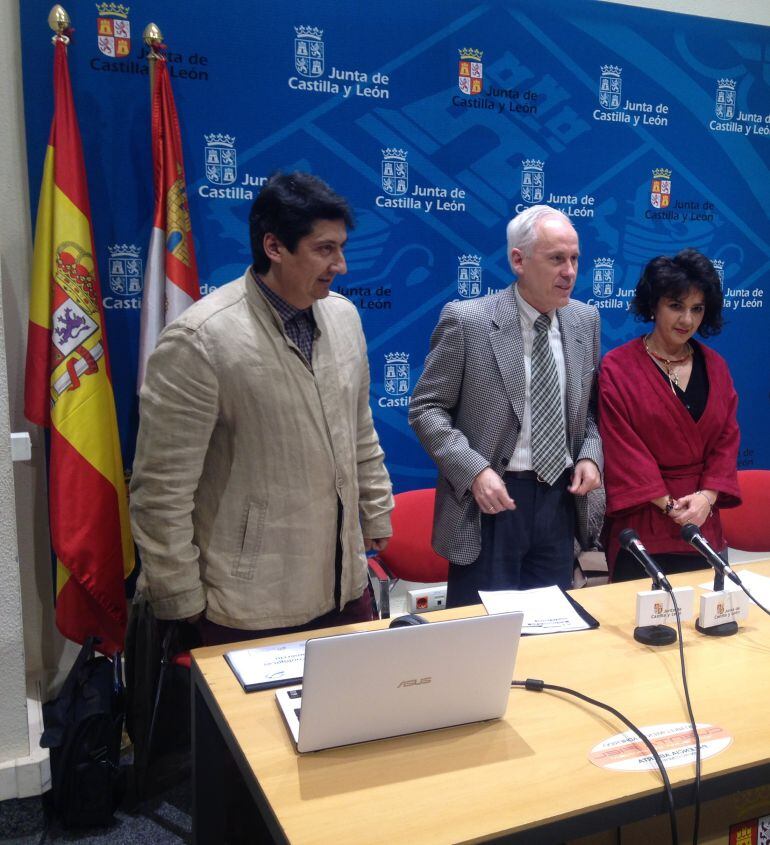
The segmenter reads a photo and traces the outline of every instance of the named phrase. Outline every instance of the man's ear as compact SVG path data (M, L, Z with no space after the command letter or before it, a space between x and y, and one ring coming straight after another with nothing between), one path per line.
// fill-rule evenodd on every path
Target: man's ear
M521 270L524 257L521 251L517 248L513 248L511 251L511 259L510 263L513 270L516 275L520 275Z
M281 259L281 254L280 250L282 245L278 238L272 233L266 233L263 238L263 248L268 259L274 262L280 263Z

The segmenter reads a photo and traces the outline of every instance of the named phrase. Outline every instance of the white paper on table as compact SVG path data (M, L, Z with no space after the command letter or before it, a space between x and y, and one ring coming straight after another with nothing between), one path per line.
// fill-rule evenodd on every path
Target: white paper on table
M770 577L760 575L749 570L742 568L739 570L734 570L748 591L762 604L766 606L770 606ZM740 586L733 582L726 576L724 581L725 591L741 590ZM699 586L707 590L713 590L713 581L699 585Z
M225 658L246 690L282 685L289 682L294 683L302 679L304 670L305 640L281 644L234 650L226 653Z
M486 609L488 614L494 614L515 611L524 611L522 634L542 634L571 631L586 630L591 627L572 605L559 587L554 586L525 590L479 591L480 598Z

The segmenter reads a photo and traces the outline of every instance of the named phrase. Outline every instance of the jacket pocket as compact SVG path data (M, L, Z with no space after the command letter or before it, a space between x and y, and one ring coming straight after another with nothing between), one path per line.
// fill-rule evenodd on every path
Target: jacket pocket
M267 509L267 502L249 502L243 539L240 554L232 571L233 577L245 580L252 580L256 569L257 560L260 553L263 540Z

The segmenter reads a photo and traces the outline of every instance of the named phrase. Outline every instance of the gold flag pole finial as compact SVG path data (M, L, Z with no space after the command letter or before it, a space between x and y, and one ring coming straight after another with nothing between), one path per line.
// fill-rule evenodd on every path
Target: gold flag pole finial
M155 66L158 60L164 61L164 57L159 53L157 49L163 42L163 36L161 31L157 24L150 22L145 28L143 32L143 40L148 50L149 69L150 91L154 89Z
M163 36L161 31L157 24L150 22L145 28L143 32L143 40L145 44L149 49L148 59L157 59L163 57L158 53L156 48L162 44L163 40Z
M71 20L67 12L60 4L56 4L51 9L48 16L48 23L50 28L56 33L53 37L52 41L62 40L65 44L69 42L69 37L64 33L71 28Z

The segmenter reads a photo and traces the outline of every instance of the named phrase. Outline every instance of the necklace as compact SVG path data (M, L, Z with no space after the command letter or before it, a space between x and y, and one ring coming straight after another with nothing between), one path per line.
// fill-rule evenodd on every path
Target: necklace
M649 348L648 341L651 335L647 334L643 339L643 342L648 355L656 361L661 363L664 370L669 380L672 391L676 396L675 387L679 387L679 379L677 371L672 371L672 367L684 363L691 358L693 351L689 343L685 344L685 353L683 357L677 358L667 358L656 353Z

